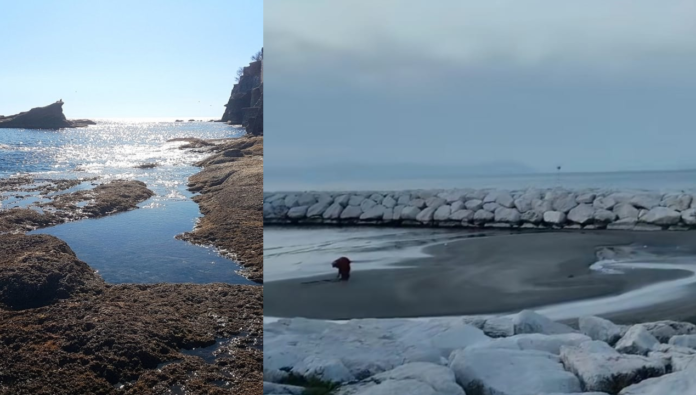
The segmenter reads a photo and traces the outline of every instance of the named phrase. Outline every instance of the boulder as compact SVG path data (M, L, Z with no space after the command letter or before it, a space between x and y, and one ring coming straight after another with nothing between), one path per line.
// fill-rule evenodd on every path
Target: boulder
M522 195L522 196L514 200L514 207L521 213L523 213L532 210L532 202L534 199L532 196L528 195Z
M419 215L421 211L420 209L414 206L407 206L402 209L400 213L400 219L405 220L416 220Z
M580 204L593 204L594 201L596 197L596 194L592 193L585 193L578 195L576 198L576 202Z
M576 331L567 325L555 322L544 316L530 310L524 310L512 317L512 320L515 334L538 333L549 335L556 334L575 333Z
M456 382L454 374L448 367L426 362L416 362L405 364L366 379L359 383L341 387L335 395L393 395L398 394L411 395L465 395L464 391Z
M384 199L384 196L380 194L376 193L373 194L369 196L370 200L372 200L378 204L381 204Z
M553 200L552 205L553 209L560 212L567 213L579 204L576 201L576 196L571 193L567 194L562 194L558 196Z
M293 194L292 194L285 197L284 202L286 207L291 208L298 206L299 206L298 200L298 196Z
M455 201L450 205L451 209L452 214L453 213L460 210L465 209L465 203L462 201Z
M451 206L447 205L442 205L436 209L433 215L433 219L436 221L445 221L449 219L451 212Z
M386 196L382 202L382 205L387 208L392 208L396 206L397 205L397 201L391 196Z
M666 320L661 321L651 322L642 324L649 333L657 338L659 342L666 343L674 336L696 334L696 325L688 322L681 322Z
M616 344L615 349L622 353L626 354L647 355L649 351L659 343L658 339L654 336L642 325L638 324L631 327Z
M488 349L468 348L461 350L455 350L450 357L450 368L454 373L456 380L464 389L467 394L521 395L532 395L557 392L565 393L574 392L581 392L579 380L571 373L564 370L558 356L546 352L534 351L525 351L510 349Z
M486 223L492 221L494 218L494 214L491 212L482 209L477 211L476 211L473 218L474 222L479 223Z
M394 209L392 208L385 208L382 220L386 222L388 221L392 221L394 218Z
M306 217L308 206L295 206L297 207L293 207L287 212L287 217L291 219L302 219Z
M516 209L512 208L507 208L501 207L496 209L494 218L495 222L516 224L520 222L521 219L520 214Z
M660 225L673 225L678 223L681 217L680 213L674 210L664 207L656 207L651 209L644 215L640 217L641 221L651 224Z
M358 206L352 205L348 205L350 206L345 207L341 213L340 215L340 219L358 219L362 214L363 213L362 209Z
M409 205L411 199L411 195L409 194L403 194L399 196L397 200L397 205L400 205L405 206Z
M593 340L584 334L572 333L553 335L546 335L535 333L533 334L521 334L502 338L498 338L488 342L484 342L473 344L468 348L496 348L522 350L542 351L558 355L560 351L561 346L573 346L588 341Z
M514 200L508 191L501 191L498 195L495 201L497 203L503 207L510 208L514 207Z
M567 216L567 219L575 223L583 225L587 224L593 221L595 213L595 209L590 205L584 203L577 206L570 210Z
M532 210L536 211L542 215L546 212L549 211L553 211L552 202L548 200L534 199L532 202Z
M607 229L622 230L629 230L634 229L637 223L637 218L623 218L625 219L621 219L614 221L614 222L607 225Z
M431 207L435 209L439 208L439 207L444 205L448 202L444 199L439 197L431 197L427 199L426 200L426 206L430 208Z
M362 220L381 220L383 217L386 209L384 206L380 205L376 205L376 206L370 208L361 215L360 218Z
M694 388L696 388L696 376L693 369L689 369L655 378L644 380L637 384L626 387L618 395L670 395L674 394L685 395L690 395L694 394Z
M337 197L336 198L334 201L334 203L338 204L342 207L346 207L349 203L351 198L351 196L347 194L345 194Z
M624 192L616 192L618 193L613 193L608 196L608 198L610 198L614 200L617 204L624 203L629 203L631 199L632 199L634 195L630 193Z
M432 222L434 214L437 208L435 207L428 207L424 209L417 215L416 220L422 223L428 223Z
M450 220L466 222L470 222L474 217L474 213L473 211L464 209L465 210L459 210L450 214L449 218Z
M467 209L475 212L483 208L483 202L480 200L476 199L472 199L465 202L465 206Z
M473 190L475 191L471 191L466 194L466 200L479 200L483 201L488 194L488 192L484 190Z
M392 217L393 220L397 221L402 219L401 213L404 208L404 206L398 205L394 207Z
M669 344L672 345L689 348L696 349L696 335L674 335L669 340Z
M689 208L691 209L684 210L681 214L682 221L687 225L696 225L696 208Z
M605 224L610 223L616 220L617 216L614 212L604 209L596 209L594 213L594 220L596 223Z
M307 217L310 218L318 217L322 217L324 212L327 210L330 205L330 201L323 200L309 207L307 211Z
M662 199L661 195L655 194L639 194L632 197L628 202L637 208L641 208L650 210L651 209L659 206Z
M635 208L635 207L628 203L620 203L615 205L612 212L616 213L619 219L632 218L637 219L639 215L639 210Z
M366 199L365 196L359 195L352 195L349 200L348 204L352 206L360 206L362 202Z
M494 213L497 209L501 207L498 203L492 202L490 203L486 203L483 205L483 209L492 213Z
M565 222L566 218L566 216L563 212L557 211L548 211L543 214L543 219L546 223L554 225L561 225Z
M304 387L288 385L280 384L269 382L263 381L263 395L302 395L306 389Z
M617 203L613 198L609 197L597 197L593 202L593 206L598 209L609 210L611 210Z
M328 358L320 356L310 355L305 358L299 363L292 368L291 373L302 377L319 379L326 382L337 383L349 382L357 379L339 359L333 358Z
M272 195L266 198L265 198L264 202L267 203L272 203L276 201L284 200L284 199L286 195L284 194L272 194Z
M696 363L694 361L696 358L696 350L689 348L674 345L660 344L653 349L655 350L648 353L648 357L661 360L672 372L684 370L689 367L696 367Z
M306 193L301 195L298 198L298 205L301 206L311 206L318 202L315 196L311 194Z
M560 357L565 367L579 378L585 391L595 391L616 394L623 388L651 377L656 377L665 374L666 368L662 362L658 360L636 355L622 355L605 343L600 341L581 342L578 346L561 346Z
M587 316L579 318L579 328L580 332L588 336L594 340L602 341L611 345L615 344L622 336L621 328L610 321L596 316Z
M339 219L341 214L344 209L343 207L344 206L339 203L334 203L328 207L324 212L322 215L324 219Z
M683 211L688 210L693 200L692 195L682 194L666 194L661 203L662 206L678 211Z
M415 207L419 209L422 209L426 207L426 203L425 200L421 199L414 199L409 202L409 206L411 206Z
M484 333L488 336L493 338L506 337L511 336L515 334L515 327L512 318L504 316L499 316L486 319L483 325L482 329Z
M543 213L540 213L534 210L530 210L525 212L521 214L521 221L526 223L528 223L524 225L533 224L538 224L542 222L543 220Z
M368 211L374 207L378 204L374 201L370 199L365 199L360 203L360 207L364 213Z

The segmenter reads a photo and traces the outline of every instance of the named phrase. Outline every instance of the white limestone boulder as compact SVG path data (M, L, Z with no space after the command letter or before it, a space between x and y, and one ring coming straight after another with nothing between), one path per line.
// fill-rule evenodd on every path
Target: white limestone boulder
M666 343L674 336L696 334L696 325L688 322L680 322L668 320L661 321L651 322L640 324L645 327L647 331L658 339L661 343Z
M696 375L693 368L674 373L641 381L640 383L624 388L618 395L692 395L696 393Z
M589 224L594 220L595 210L593 206L584 203L575 207L569 211L567 215L567 219L575 223L582 225Z
M334 220L339 219L344 209L344 206L337 202L332 204L326 209L322 215L324 219L329 219Z
M564 324L553 321L547 317L530 310L524 310L512 316L512 320L515 334L520 334L539 333L549 335L557 334L576 333L574 329Z
M648 357L661 360L665 365L669 367L672 372L684 370L689 367L696 367L696 362L693 361L696 359L696 349L667 344L660 344L655 347L653 351L649 352Z
M305 218L307 213L308 207L306 206L297 206L295 207L290 208L287 214L287 217L291 219L301 219Z
M494 213L498 208L502 208L501 207L498 203L494 202L489 202L491 203L484 203L483 208L483 210L490 211L488 212Z
M562 194L556 197L553 201L552 206L555 211L559 211L564 213L568 213L572 209L578 205L576 199L576 195L572 193L568 193L566 194Z
M378 204L374 201L370 199L365 199L360 203L360 207L363 212L363 213L367 212Z
M534 197L530 195L522 195L522 196L514 200L514 207L521 213L523 213L532 210L532 203L534 199Z
M506 223L515 224L519 223L521 219L520 214L515 208L509 208L501 207L496 209L494 218L495 222L502 223Z
M434 214L437 208L435 207L427 207L424 209L417 215L416 220L422 223L428 223L432 222Z
M548 211L543 214L543 218L544 222L545 222L552 225L562 225L566 220L566 214L562 212L558 211Z
M596 197L596 193L582 193L576 197L576 202L580 204L593 204L594 201Z
M553 211L552 202L548 200L534 199L532 202L532 210L533 210L543 215L544 213L549 211Z
M382 204L384 197L383 195L376 193L372 194L371 194L369 198L378 204Z
M696 208L689 208L691 209L684 210L681 214L682 221L687 225L696 225Z
M469 348L461 350L456 350L451 354L449 366L453 370L456 380L464 389L467 394L522 395L532 395L557 392L564 393L581 392L580 384L577 377L563 368L558 356L549 353L529 350L525 351L510 349L486 349Z
M390 196L386 196L382 202L382 205L387 208L392 208L396 206L397 204L397 202L392 196L388 195Z
M651 224L660 225L673 225L678 223L681 218L681 214L674 210L664 207L656 207L651 209L644 215L639 217L641 221Z
M349 204L351 197L351 196L347 194L343 194L335 198L335 199L333 203L338 204L343 207L345 207Z
M593 339L585 335L577 333L571 333L552 335L547 335L536 333L532 334L520 334L501 338L497 338L487 342L479 342L468 347L471 348L499 348L521 350L527 350L542 351L558 355L560 351L561 346L573 346Z
M324 212L327 210L331 203L325 200L321 201L316 203L309 207L307 211L307 217L309 218L322 217Z
M410 200L409 205L410 206L415 207L419 209L422 209L426 207L426 202L424 199L416 198L418 199L414 199Z
M616 213L619 219L632 218L638 219L639 215L639 210L630 204L628 203L620 203L613 207L613 212Z
M451 211L453 213L455 212L466 208L465 202L459 200L454 202L453 201L450 205Z
M409 194L402 194L404 195L400 195L397 200L397 205L408 206L410 202L411 198L411 195Z
M633 198L634 194L626 192L617 192L609 195L608 197L614 200L617 204L624 203L629 203L632 198Z
M645 355L655 347L659 343L658 339L649 332L644 325L639 324L631 326L628 330L616 344L615 346L616 350L622 353L627 354Z
M465 207L469 210L474 211L474 212L479 210L483 208L483 204L482 200L477 199L473 199L471 200L467 200L465 203Z
M314 195L307 193L303 193L305 194L301 194L298 198L298 205L301 206L308 206L308 207L316 203L317 201L316 197Z
M407 206L402 209L400 213L400 219L403 220L416 220L421 211L420 209L414 206Z
M474 212L470 210L464 209L463 210L459 210L451 213L449 217L449 219L455 221L470 222L474 217Z
M382 218L382 220L386 222L391 221L394 219L394 209L392 208L385 208L384 211Z
M496 338L512 336L515 334L515 327L513 321L511 317L503 316L494 316L486 319L482 327L483 333L492 338Z
M611 210L617 203L613 198L609 197L597 197L593 202L593 206L598 209L609 210Z
M345 207L341 213L340 216L341 219L359 219L363 212L362 209L358 206L352 205L348 205L350 206Z
M445 221L449 219L451 212L451 206L449 205L443 205L438 207L435 211L433 215L433 219L436 221Z
M510 193L506 191L501 191L496 198L495 202L502 206L503 207L510 208L514 207L514 200Z
M361 220L379 220L383 218L386 209L384 206L380 205L375 205L363 213L360 217Z
M366 197L361 195L352 195L349 199L349 200L348 204L352 206L360 206L362 202L366 199Z
M456 382L454 374L448 367L431 363L416 362L406 364L368 378L358 383L342 387L334 394L339 395L444 395L465 395L464 391Z
M607 224L612 222L616 220L617 216L614 212L604 209L596 209L594 213L594 222L601 224Z
M339 359L333 358L328 358L324 356L309 355L291 369L291 373L308 378L316 378L325 381L336 383L350 382L357 379Z
M662 196L658 194L637 194L630 199L629 202L631 204L635 207L640 209L640 208L649 210L659 206L662 200Z
M610 321L600 317L592 316L587 316L579 318L579 328L580 332L588 336L593 340L602 341L610 345L614 344L622 337L622 332L620 327Z
M649 378L660 376L666 373L666 368L662 361L642 356L621 354L605 343L600 341L581 342L578 346L561 346L560 357L565 367L579 378L585 391L595 391L615 394L623 388Z
M405 207L400 205L398 205L394 207L392 215L392 219L396 221L398 221L402 219L401 215L402 211Z
M521 221L527 224L540 224L543 220L543 213L540 213L534 210L530 210L520 214Z
M696 349L696 335L674 335L669 340L669 344L672 345L689 348Z
M473 218L474 222L479 223L485 223L493 221L494 217L494 213L481 209L477 211L476 211Z
M683 211L687 210L691 206L693 199L692 195L682 194L666 194L663 198L661 205L668 208L678 211Z
M432 208L436 209L446 204L448 202L444 199L439 197L431 197L426 200L426 205L428 208Z
M287 196L286 196L284 200L285 206L289 208L293 208L294 207L299 206L298 196L295 194L291 194Z

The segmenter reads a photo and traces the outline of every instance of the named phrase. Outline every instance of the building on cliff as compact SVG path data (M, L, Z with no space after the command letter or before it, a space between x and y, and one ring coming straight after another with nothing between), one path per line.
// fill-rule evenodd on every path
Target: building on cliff
M238 81L233 88L228 103L225 105L226 109L221 120L228 123L244 126L248 134L257 135L263 135L263 49L262 49L258 60L252 61L248 66L243 68L243 71Z

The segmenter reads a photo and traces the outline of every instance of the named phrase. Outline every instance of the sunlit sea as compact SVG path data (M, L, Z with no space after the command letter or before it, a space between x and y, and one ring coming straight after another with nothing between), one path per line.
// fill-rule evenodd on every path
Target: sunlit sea
M233 262L220 256L214 249L196 246L174 239L177 234L192 230L200 215L198 205L190 199L193 195L186 189L188 177L200 170L191 164L203 158L204 154L179 149L183 142L166 142L178 137L217 138L240 137L245 130L221 123L209 122L204 118L194 118L201 121L189 122L187 117L184 122L177 122L173 119L96 119L97 124L86 128L51 130L0 129L0 179L28 173L36 179L67 179L99 177L98 182L120 179L133 179L143 181L156 193L154 197L140 204L140 209L104 218L79 221L40 230L34 232L54 235L66 241L79 257L99 271L106 281L113 283L136 283L179 282L206 283L210 282L251 283L235 272L241 268ZM35 196L6 194L0 197L1 209L25 206L38 200ZM139 169L134 166L155 162L157 167L150 169ZM85 182L68 191L93 187L92 182Z

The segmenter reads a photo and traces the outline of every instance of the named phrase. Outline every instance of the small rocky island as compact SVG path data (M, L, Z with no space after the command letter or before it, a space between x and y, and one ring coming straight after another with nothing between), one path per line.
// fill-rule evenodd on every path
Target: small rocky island
M65 118L62 107L64 102L61 100L44 107L37 107L25 112L8 116L0 116L0 128L33 129L54 129L69 128L86 127L97 123L87 119L69 120Z

